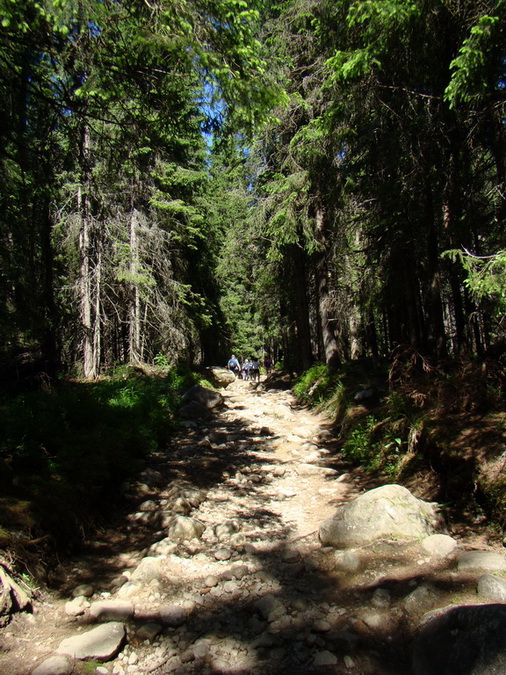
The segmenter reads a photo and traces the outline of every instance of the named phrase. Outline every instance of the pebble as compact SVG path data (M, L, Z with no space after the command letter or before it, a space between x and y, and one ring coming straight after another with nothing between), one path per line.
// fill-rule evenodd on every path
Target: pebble
M206 587L210 588L214 587L218 585L220 580L217 576L214 575L210 575L205 579L204 583Z
M181 626L184 622L186 618L186 613L183 608L176 605L166 605L159 608L159 617L162 623L168 626L173 627L177 627Z
M338 661L337 657L331 652L327 650L325 650L317 653L314 658L313 663L314 666L327 666L336 665Z
M75 599L80 596L87 597L91 597L94 592L94 587L89 584L83 584L78 586L73 590L72 595Z
M232 554L230 550L223 548L219 548L221 549L216 550L214 554L215 559L221 561L225 561L230 559Z
M318 619L313 623L312 630L317 633L324 633L330 631L331 627L330 623L327 621L323 619Z
M140 627L137 632L137 638L141 640L147 640L150 642L154 640L162 631L162 627L159 623L151 622Z
M345 655L343 660L344 662L345 667L350 670L353 668L354 668L355 664L353 660L349 655Z

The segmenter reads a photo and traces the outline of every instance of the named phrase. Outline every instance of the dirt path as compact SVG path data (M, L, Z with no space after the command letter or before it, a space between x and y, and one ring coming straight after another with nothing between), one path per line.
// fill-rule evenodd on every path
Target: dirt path
M130 607L124 621L128 633L126 645L114 659L102 664L73 663L68 673L134 674L249 673L253 674L310 673L400 674L409 672L408 640L422 611L451 602L443 593L427 590L427 580L458 589L459 601L466 601L467 579L456 579L450 567L432 562L414 546L381 544L371 549L368 562L358 572L350 561L319 545L318 525L335 511L336 505L362 491L365 486L333 452L327 418L297 407L290 393L237 381L224 391L225 408L204 425L190 424L166 451L153 454L138 481L128 487L129 512L89 545L85 555L52 571L52 582L61 592L43 594L32 615L20 615L0 633L0 674L27 675L56 650L63 639L97 625L92 610L97 601L116 603L116 609ZM200 539L176 540L167 536L176 514L186 524L196 521L206 526ZM73 595L85 594L70 605L75 587L85 584L90 586ZM427 592L408 605L414 592L423 586Z

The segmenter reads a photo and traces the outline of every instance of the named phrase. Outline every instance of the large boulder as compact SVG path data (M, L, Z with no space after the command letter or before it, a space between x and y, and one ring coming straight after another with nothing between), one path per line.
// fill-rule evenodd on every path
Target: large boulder
M324 521L320 527L319 535L322 544L340 548L347 548L361 546L378 539L417 539L425 537L433 533L438 520L437 509L435 505L415 498L408 489L399 485L387 485L369 491L350 502L338 508L334 516Z
M206 369L206 375L213 384L220 387L226 387L230 384L236 380L236 375L226 368L213 366Z
M506 672L506 606L499 604L486 605L462 606L452 608L426 622L416 638L413 647L413 675L496 675Z
M209 408L196 401L190 401L190 402L180 407L178 411L179 416L183 419L188 420L204 420L208 419L211 415Z
M107 661L113 659L121 649L126 636L126 630L123 624L119 622L109 622L85 632L65 639L61 642L57 650L57 654L68 655L79 660L88 660Z
M182 397L182 403L187 404L193 402L197 402L209 409L212 409L222 404L223 404L223 397L220 393L204 387L198 384L196 384L189 389Z

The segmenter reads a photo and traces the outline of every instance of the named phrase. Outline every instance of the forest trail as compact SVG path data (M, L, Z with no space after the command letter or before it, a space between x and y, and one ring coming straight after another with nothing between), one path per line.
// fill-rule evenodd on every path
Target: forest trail
M368 675L399 675L410 672L408 651L413 625L434 598L423 583L429 576L447 584L455 573L423 555L416 546L384 543L370 549L370 560L358 571L318 541L320 523L334 513L338 504L375 485L334 455L328 418L297 406L290 392L266 389L263 385L237 381L224 390L225 407L204 424L188 423L168 450L153 453L145 470L126 490L131 507L93 541L79 559L62 563L50 577L59 593L43 591L32 615L21 614L0 633L0 674L27 675L56 652L63 639L86 632L102 621L117 620L126 625L126 642L118 654L108 662L70 662L64 673L139 674L214 674L346 673ZM206 527L199 538L174 540L174 518L185 527ZM465 601L467 588L464 583L458 585L459 601ZM437 606L451 603L438 593ZM411 600L418 589L427 590Z

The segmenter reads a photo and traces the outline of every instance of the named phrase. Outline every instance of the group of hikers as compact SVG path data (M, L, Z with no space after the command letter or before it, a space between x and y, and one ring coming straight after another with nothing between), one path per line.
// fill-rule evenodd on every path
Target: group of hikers
M251 360L245 359L242 364L241 364L234 354L229 360L227 366L227 368L233 372L237 377L246 381L260 382L260 362L258 358L254 356ZM273 364L272 359L268 356L266 356L263 363L267 376L272 370Z

